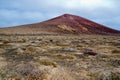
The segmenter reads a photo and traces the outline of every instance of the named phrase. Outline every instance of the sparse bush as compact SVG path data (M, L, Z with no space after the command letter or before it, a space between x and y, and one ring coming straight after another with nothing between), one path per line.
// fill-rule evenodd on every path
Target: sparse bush
M66 59L71 60L72 60L76 58L75 56L71 55L59 54L55 56L57 59L68 60Z
M117 72L111 72L110 80L120 80L120 71L119 73Z
M36 48L29 46L31 47L27 47L26 50L30 52L35 52L36 50Z
M115 49L111 51L113 52L111 53L115 54L118 53L116 54L120 54L120 50L116 49Z
M7 43L0 43L0 48L2 48L8 46Z
M34 62L30 63L32 62L28 63L22 63L17 65L13 65L10 69L10 65L9 68L5 70L1 75L0 73L1 80L74 80L69 74L66 70L60 67L54 68L54 67L42 65ZM2 74L2 78L1 76Z
M5 49L0 48L0 54L7 52L5 50Z
M39 67L37 64L33 63L25 63L23 64L23 63L15 66L14 64L14 67L10 69L6 69L6 71L4 71L1 75L0 73L0 78L1 76L2 80L45 80L43 79L47 80L48 76L47 76L50 72L49 73L49 68L42 66L39 65Z
M28 36L27 33L26 35L16 36L18 35L3 37L0 36L0 80L120 80L119 65L120 67L120 56L119 43L118 41L116 42L120 37L117 36L116 38L109 36L104 36L104 37L96 35L95 36L91 35L86 36L82 35L77 36L73 35L49 35L33 34ZM95 49L93 50L86 50L87 54L84 55L83 51L89 47ZM94 53L97 51L98 54L96 56L92 56L86 55L94 52ZM114 54L109 54L109 53L113 53Z
M110 65L115 66L113 67L117 67L120 66L120 60L116 60L118 59L114 60L110 60Z
M116 72L109 72L109 70L106 74L106 72L101 73L103 72L91 73L90 76L91 77L90 80L120 80L120 73Z
M50 66L57 67L57 64L54 62L50 60L44 59L42 60L40 60L39 63L46 66Z

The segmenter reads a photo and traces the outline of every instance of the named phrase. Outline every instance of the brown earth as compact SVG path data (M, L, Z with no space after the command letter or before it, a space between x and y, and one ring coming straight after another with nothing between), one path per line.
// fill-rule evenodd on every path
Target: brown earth
M111 36L91 35L85 35L81 34L83 35L48 35L20 36L15 36L17 35L11 36L0 36L0 80L120 80L120 36ZM88 52L96 53L95 55L91 55L91 53L85 53Z
M0 30L0 34L104 34L102 35L106 34L115 35L120 34L120 31L115 30L102 25L89 20L81 17L69 14L65 14L63 15L62 15L52 19L38 23L25 25L18 26L5 28L1 28Z

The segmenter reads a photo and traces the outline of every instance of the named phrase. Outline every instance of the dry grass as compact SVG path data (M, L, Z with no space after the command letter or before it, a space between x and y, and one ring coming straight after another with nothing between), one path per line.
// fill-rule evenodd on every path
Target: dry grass
M10 66L8 67L10 68L5 71L0 75L3 80L5 79L6 80L6 79L9 80L57 80L55 79L60 80L74 80L70 75L69 77L69 73L65 73L68 71L66 71L62 68L61 67L57 67L53 68L55 67L41 65L37 63L30 62L28 63L21 63L16 65Z
M115 49L111 51L113 52L111 53L116 54L120 54L120 50L119 49Z
M41 35L37 36L33 35L35 36L0 36L0 65L1 63L0 67L0 80L119 80L120 72L120 58L119 43L120 37L118 36L110 36L90 35ZM98 54L94 56L89 55L85 55L84 56L83 51L88 48L92 48Z
M57 67L57 63L53 61L46 59L42 59L44 60L40 60L39 63L46 66L50 66Z
M76 59L76 57L72 55L59 54L55 55L56 60L57 59L66 60L71 60Z

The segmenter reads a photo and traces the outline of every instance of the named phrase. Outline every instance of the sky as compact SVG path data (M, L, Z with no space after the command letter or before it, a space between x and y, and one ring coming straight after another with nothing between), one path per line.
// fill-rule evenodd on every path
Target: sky
M80 16L91 20L109 27L115 29L120 30L120 0L0 0L0 28L5 27L15 26L19 25L30 24L44 21L61 15L66 14L71 14Z

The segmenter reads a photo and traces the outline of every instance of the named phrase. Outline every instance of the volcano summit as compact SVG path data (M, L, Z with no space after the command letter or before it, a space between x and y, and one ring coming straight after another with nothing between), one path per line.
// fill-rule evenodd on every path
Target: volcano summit
M18 26L11 27L5 28L1 28L0 30L0 34L99 34L103 35L120 34L120 31L115 30L105 26L89 20L79 16L69 14L65 14L60 16L59 16L46 21L40 22L41 23L30 24Z

